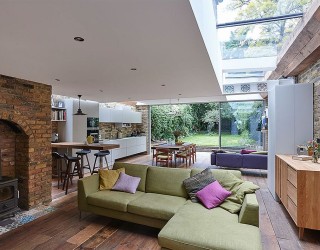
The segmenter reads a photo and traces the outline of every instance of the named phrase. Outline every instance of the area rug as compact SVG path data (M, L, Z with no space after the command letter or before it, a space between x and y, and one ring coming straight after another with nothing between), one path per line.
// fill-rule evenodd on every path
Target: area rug
M38 218L51 212L55 211L55 208L50 206L41 205L28 211L22 210L21 209L16 213L14 217L11 217L0 220L0 235L1 235L20 226L30 222Z

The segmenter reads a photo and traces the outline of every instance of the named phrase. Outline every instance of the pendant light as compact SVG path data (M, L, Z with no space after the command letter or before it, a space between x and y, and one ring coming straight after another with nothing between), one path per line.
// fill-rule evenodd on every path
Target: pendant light
M82 95L78 95L79 101L79 106L77 112L73 115L85 115L87 114L83 113L80 107L80 99Z

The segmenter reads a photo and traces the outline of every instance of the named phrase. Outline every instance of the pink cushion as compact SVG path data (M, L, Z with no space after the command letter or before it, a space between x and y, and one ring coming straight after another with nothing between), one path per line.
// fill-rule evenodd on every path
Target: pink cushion
M243 149L239 152L242 154L249 154L253 152L256 152L256 150L251 150Z
M231 192L223 188L218 181L214 181L201 190L197 192L196 196L206 208L210 209L219 206L225 199L231 195Z
M138 186L141 179L140 177L134 177L121 172L119 177L117 181L113 187L112 186L112 190L123 191L123 192L134 193L136 192Z

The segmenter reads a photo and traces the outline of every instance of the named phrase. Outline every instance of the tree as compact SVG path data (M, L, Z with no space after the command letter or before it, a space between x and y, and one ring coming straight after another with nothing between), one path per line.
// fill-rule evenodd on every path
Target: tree
M280 47L296 25L297 19L288 19L283 21L270 22L257 25L245 25L237 28L231 32L229 41L225 43L224 58L241 57L235 53L245 53L246 53L246 57L255 56L259 56L259 51L263 57L267 53L260 48L262 47ZM236 14L236 20L248 20L297 13L302 13L305 6L312 1L310 0L294 0L290 1L286 0L229 0L228 9L233 10L238 10ZM256 46L261 50L253 50ZM240 52L237 49L241 48ZM251 54L250 53L250 48L252 50ZM249 37L255 37L254 39Z

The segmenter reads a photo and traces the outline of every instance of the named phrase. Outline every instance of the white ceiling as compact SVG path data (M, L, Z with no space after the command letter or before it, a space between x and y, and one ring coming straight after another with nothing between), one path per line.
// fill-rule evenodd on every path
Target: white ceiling
M148 100L178 98L187 98L219 96L221 91L193 13L188 0L0 0L0 74L7 75L52 85L54 94L76 97L80 93L85 99L103 102L134 100ZM81 36L86 40L81 43L72 39L77 36ZM130 68L137 68L137 71L131 71ZM56 77L60 82L55 81Z

